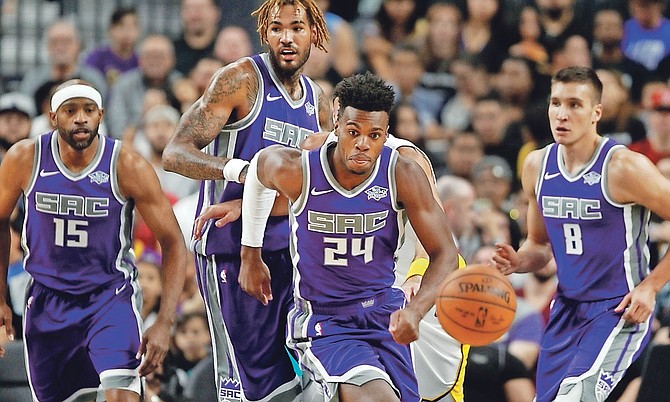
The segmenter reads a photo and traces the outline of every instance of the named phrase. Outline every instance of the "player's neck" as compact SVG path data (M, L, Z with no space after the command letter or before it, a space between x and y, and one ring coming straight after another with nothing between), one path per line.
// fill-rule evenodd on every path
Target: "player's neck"
M582 137L581 139L573 143L567 144L562 144L561 155L564 165L569 172L572 173L579 171L583 166L591 160L602 138L601 136L596 133L592 133Z
M69 145L59 135L58 140L58 152L61 160L68 170L77 173L85 169L93 160L96 156L100 139L98 134L89 146L82 150L76 149Z

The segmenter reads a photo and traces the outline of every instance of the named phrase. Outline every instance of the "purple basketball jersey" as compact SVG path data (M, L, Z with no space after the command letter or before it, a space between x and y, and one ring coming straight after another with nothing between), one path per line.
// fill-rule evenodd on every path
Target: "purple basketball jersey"
M279 144L292 147L299 147L302 140L312 133L320 130L318 119L318 87L306 75L300 78L303 95L300 100L292 100L271 67L268 54L261 54L250 57L259 79L258 95L251 112L236 122L223 127L218 138L208 145L204 151L216 156L249 160L260 150L271 145ZM202 239L193 244L193 250L203 255L224 254L239 256L241 240L241 220L239 219L220 228L209 223L205 226ZM225 201L242 198L243 185L226 181L204 180L201 186L198 214L206 206ZM267 251L273 251L288 248L288 221L286 217L270 217L267 225L263 249Z
M648 262L649 258L647 224L650 212L642 206L633 204L620 205L611 200L607 192L607 170L606 165L614 151L622 146L609 139L603 139L592 159L581 171L574 175L568 174L560 154L561 147L555 144L549 145L546 152L537 190L538 200L558 267L559 295L575 300L590 301L609 299L625 295L648 275Z
M296 296L314 303L328 303L373 298L393 286L396 253L401 244L404 233L405 213L396 201L395 176L395 164L398 153L388 147L384 147L371 175L359 186L349 191L340 186L330 170L327 159L327 145L317 150L303 153L303 193L292 206L292 242L294 255L293 259L298 271L296 278Z
M96 155L90 165L80 172L72 172L63 163L59 155L57 140L58 134L54 132L40 136L35 143L35 162L29 186L25 193L26 216L22 241L25 251L25 267L35 280L48 288L65 293L79 295L88 293L106 285L122 282L134 272L134 259L131 249L131 231L133 223L133 201L123 197L119 192L116 165L121 142L100 136Z

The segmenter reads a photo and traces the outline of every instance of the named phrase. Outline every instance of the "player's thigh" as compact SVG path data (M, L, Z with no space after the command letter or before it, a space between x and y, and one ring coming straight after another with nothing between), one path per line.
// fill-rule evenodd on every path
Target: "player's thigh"
M360 386L346 383L339 384L339 397L341 402L388 402L399 401L399 399L390 385L385 380L372 380Z

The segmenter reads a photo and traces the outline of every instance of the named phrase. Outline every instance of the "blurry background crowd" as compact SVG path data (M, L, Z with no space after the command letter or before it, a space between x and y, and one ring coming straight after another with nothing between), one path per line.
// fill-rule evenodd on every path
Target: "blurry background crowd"
M497 240L517 246L524 239L527 202L520 190L519 171L526 154L552 141L546 110L550 76L564 67L576 65L595 68L604 86L599 132L645 154L670 178L670 9L665 0L317 0L324 11L331 38L327 53L314 49L303 73L316 80L328 95L341 78L370 69L393 85L397 95L390 125L393 135L411 140L428 154L435 168L438 191L462 253L469 263L487 262ZM101 133L127 141L151 162L172 202L187 243L189 239L199 183L161 169L161 153L184 111L203 93L212 75L223 66L243 56L262 51L251 12L261 3L257 0L136 0L94 1L0 0L0 157L15 141L49 132L48 103L55 86L74 76L90 81L103 94L106 112ZM497 344L472 350L466 376L466 401L531 401L533 396L515 392L515 384L532 380L542 331L556 287L555 268L552 263L537 273L511 276L520 298L517 316L511 329ZM169 355L162 368L146 382L164 401L205 400L214 393L208 325L191 264ZM135 247L144 302L142 314L149 325L160 300L161 253L146 226L138 218ZM22 251L19 244L22 211L19 207L13 220L9 280L16 327L20 328L25 283L30 279L22 266ZM654 344L670 343L670 288L659 293L654 330ZM636 363L608 401L635 401L645 367L646 355ZM654 218L651 230L653 265L670 242L670 223Z

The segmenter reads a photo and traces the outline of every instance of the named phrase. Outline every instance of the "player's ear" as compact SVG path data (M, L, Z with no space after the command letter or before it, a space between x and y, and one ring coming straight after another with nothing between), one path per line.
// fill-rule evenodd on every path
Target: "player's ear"
M56 128L57 119L56 118L56 112L49 111L48 113L49 117L50 125L51 123L52 128Z
M594 124L598 122L601 119L602 115L602 103L601 105L600 103L596 105L593 111L592 118L592 124Z
M336 136L339 136L339 124L338 119L335 119L335 122L333 128L333 132L334 132Z
M317 29L315 25L312 25L311 29L310 27L311 35L311 43L315 45L317 44Z

